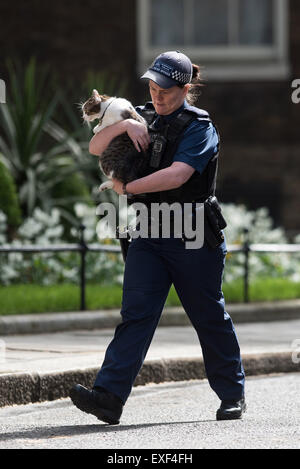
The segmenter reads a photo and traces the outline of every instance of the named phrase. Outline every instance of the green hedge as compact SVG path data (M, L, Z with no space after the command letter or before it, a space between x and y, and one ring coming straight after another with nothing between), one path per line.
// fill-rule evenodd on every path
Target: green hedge
M0 287L0 315L15 314L22 314L52 312L75 311L79 310L80 298L80 291L78 286L73 284L65 284L48 286L44 286L25 284L27 285L13 285L4 287ZM261 278L250 284L250 297L251 301L271 301L300 298L300 283L294 282L284 279ZM86 301L87 309L92 310L115 308L120 308L122 297L122 287L114 285L106 286L99 284L88 284L86 290ZM223 290L227 303L243 302L243 284L241 280L223 284ZM166 306L175 306L180 305L180 303L174 287L172 287L168 296Z

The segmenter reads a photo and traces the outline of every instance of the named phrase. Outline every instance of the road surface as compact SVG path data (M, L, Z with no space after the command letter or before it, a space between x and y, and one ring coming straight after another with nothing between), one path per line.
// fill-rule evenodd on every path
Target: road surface
M135 388L125 406L120 426L109 426L99 421L94 417L81 412L71 404L69 399L19 406L4 407L0 409L0 448L67 449L77 448L81 449L88 448L112 450L104 457L118 457L117 449L135 449L134 455L144 448L151 449L181 449L180 454L189 454L188 449L235 448L300 449L300 400L299 396L300 382L300 373L269 376L249 377L246 383L246 397L248 409L243 420L231 421L215 421L215 412L219 405L219 400L209 387L207 380L170 383L142 386ZM142 465L137 459L135 466Z

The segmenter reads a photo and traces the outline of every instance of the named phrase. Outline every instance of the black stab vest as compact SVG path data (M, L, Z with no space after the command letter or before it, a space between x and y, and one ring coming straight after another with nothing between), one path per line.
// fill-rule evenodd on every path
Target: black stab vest
M151 101L143 107L138 107L136 110L147 122L151 139L151 143L148 150L149 154L149 164L145 175L151 174L156 171L170 166L172 162L185 129L195 120L212 122L207 112L201 109L188 105L173 118L163 126L157 129L152 125L158 116ZM219 144L218 149L215 155L209 161L202 174L196 170L192 175L183 185L178 188L170 190L138 195L134 195L129 203L142 202L148 205L154 202L159 203L166 202L170 204L174 202L186 203L189 202L204 202L210 195L214 195L215 191L218 164ZM151 157L152 147L158 135L163 135L166 139L166 146L164 151L160 160L159 166L155 168L151 167Z

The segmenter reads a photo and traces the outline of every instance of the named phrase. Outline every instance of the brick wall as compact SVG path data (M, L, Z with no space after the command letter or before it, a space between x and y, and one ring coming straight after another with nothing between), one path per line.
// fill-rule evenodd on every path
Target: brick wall
M114 74L120 73L120 80L125 78L132 82L135 78L135 0L122 1L118 0L52 0L48 2L41 0L30 0L14 2L3 0L0 3L0 18L1 22L0 37L0 49L2 58L8 56L21 58L25 62L33 55L37 57L40 63L47 63L56 71L62 82L72 80L76 83L80 81L88 68L97 71L109 70Z

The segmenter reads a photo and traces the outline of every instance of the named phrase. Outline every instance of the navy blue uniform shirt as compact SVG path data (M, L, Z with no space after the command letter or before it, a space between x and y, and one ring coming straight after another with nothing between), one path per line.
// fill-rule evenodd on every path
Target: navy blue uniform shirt
M200 173L202 173L210 159L217 153L218 149L219 138L216 130L214 126L211 122L202 121L197 119L192 122L184 132L179 144L178 148L174 156L173 162L177 161L186 163L191 166ZM162 116L163 121L167 122L181 112L187 105L186 100L182 106L171 114L166 116Z

